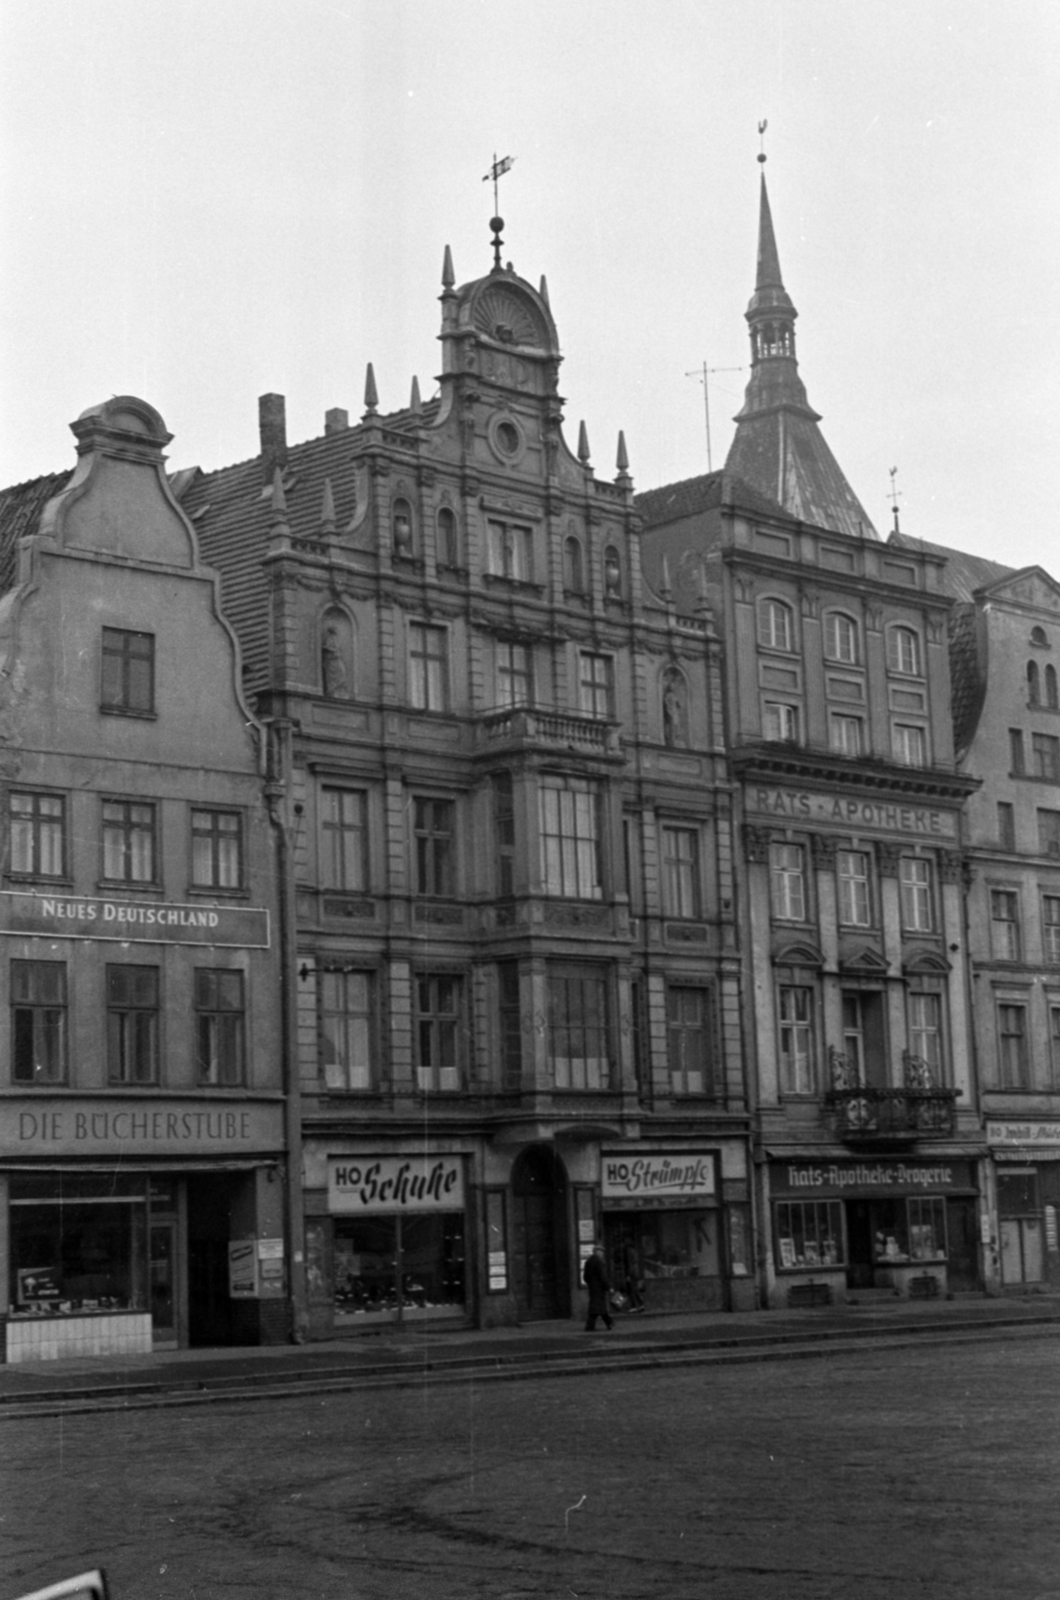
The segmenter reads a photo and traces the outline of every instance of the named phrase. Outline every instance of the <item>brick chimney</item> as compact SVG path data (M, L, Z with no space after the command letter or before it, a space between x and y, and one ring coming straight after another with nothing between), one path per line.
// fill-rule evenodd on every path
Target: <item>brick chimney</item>
M325 413L325 434L329 435L349 429L349 415L347 410L342 408L332 408Z
M278 394L266 394L259 397L259 429L262 464L262 482L269 486L272 482L275 469L285 470L287 462L287 452L285 406L285 396Z

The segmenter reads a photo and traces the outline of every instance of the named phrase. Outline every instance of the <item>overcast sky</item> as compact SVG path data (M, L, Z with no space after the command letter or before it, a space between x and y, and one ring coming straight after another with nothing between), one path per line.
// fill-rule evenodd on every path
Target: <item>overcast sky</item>
M137 393L158 407L174 436L170 465L216 467L256 453L258 394L284 392L291 441L318 435L330 406L362 412L365 363L373 361L384 410L405 405L414 373L427 396L437 373L440 273L447 242L461 283L489 270L492 190L481 181L495 152L517 158L501 185L506 260L535 285L545 273L566 359L560 376L570 443L585 419L597 476L613 477L617 430L625 429L636 487L651 488L707 469L701 367L747 367L745 308L753 286L758 205L757 121L768 118L766 168L785 284L797 307L800 369L832 450L881 533L890 528L889 469L897 466L903 531L1010 562L1060 568L1054 486L1060 411L1060 320L1055 286L1060 225L1060 4L1055 0L334 0L1 0L0 483L10 484L72 463L71 419L111 393ZM723 464L747 371L710 377L713 463Z

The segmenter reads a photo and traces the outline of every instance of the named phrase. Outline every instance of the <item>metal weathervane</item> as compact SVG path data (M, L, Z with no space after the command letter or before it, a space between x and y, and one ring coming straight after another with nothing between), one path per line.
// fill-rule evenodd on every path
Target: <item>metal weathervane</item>
M515 158L511 156L498 159L494 151L494 158L490 169L484 176L482 181L487 182L492 180L494 199L494 215L491 222L491 228L494 234L493 245L495 256L495 268L499 269L501 265L501 231L503 227L503 220L499 215L498 181L500 177L510 170Z

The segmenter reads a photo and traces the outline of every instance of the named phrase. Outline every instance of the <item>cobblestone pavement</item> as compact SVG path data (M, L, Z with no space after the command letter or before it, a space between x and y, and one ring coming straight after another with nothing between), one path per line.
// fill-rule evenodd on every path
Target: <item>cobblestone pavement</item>
M0 1432L0 1599L100 1560L108 1567L116 1600L537 1600L643 1600L1060 1600L1060 1339L1045 1329L1041 1335L951 1348L866 1349L815 1360L675 1371L592 1373L575 1380L520 1379L504 1385L414 1386L374 1393L299 1396L266 1404L9 1420Z

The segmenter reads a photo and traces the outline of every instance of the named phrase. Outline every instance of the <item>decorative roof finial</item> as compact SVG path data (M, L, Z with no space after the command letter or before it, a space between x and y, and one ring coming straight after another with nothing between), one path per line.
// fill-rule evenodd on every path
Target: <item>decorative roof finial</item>
M364 401L366 415L372 415L376 413L378 408L378 393L373 366L370 361L367 366Z
M898 501L902 493L896 489L896 482L897 466L888 469L891 482L890 497L891 497L894 526L894 534L900 534Z
M494 271L502 271L501 254L501 234L505 223L499 215L498 184L499 177L509 171L515 158L510 156L498 160L494 151L494 159L490 169L484 176L482 181L492 181L494 196L494 215L489 224L493 233Z
M764 149L764 137L768 124L767 120L763 119L758 124L758 131L760 139L760 151L757 157L758 163L764 165L767 159Z
M422 407L420 389L418 381L418 377L414 375L412 379L410 402L410 411L417 418L421 415Z
M590 461L590 450L588 440L586 425L584 421L581 421L579 427L578 451L577 452L579 460L583 466L588 466Z
M450 246L447 244L444 251L443 264L442 285L444 290L452 290L455 284L455 274Z

